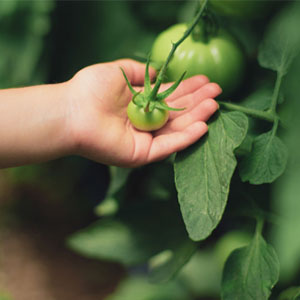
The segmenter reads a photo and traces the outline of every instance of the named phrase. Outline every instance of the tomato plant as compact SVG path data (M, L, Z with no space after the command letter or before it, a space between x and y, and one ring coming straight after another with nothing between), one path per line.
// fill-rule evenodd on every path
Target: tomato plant
M166 77L167 81L173 81L185 71L187 70L186 77L190 77L195 75L202 74L206 75L210 80L219 84L223 90L223 94L228 95L236 89L242 81L245 67L245 60L243 52L238 44L230 34L224 30L219 30L215 33L207 34L207 37L202 31L199 36L191 35L177 48L166 72ZM177 24L172 26L160 34L155 41L152 48L151 57L154 62L162 62L166 59L169 52L172 47L172 42L180 38L187 28L187 24Z
M236 80L228 80L229 92L233 89L244 73L243 89L237 89L234 95L239 102L231 102L229 97L219 102L220 110L209 122L209 133L191 146L164 161L135 169L110 167L110 183L105 199L97 205L97 213L102 218L71 236L67 242L70 247L81 254L91 258L117 261L127 267L129 275L107 299L113 300L126 299L134 300L147 299L218 299L227 300L236 299L251 300L283 299L292 300L299 296L299 288L284 290L290 285L299 285L300 260L299 173L299 115L300 39L297 29L300 25L300 4L296 2L285 2L276 14L268 13L268 17L255 22L245 15L230 22L215 10L219 21L223 21L218 30L207 31L198 41L194 31L175 50L163 76L159 76L159 80L164 80L176 59L177 53L191 37L190 47L197 43L209 44L210 40L226 32L229 26L237 26L241 36L247 37L248 27L253 34L252 64L245 66L243 58ZM133 97L131 105L138 112L159 112L166 105L162 96L152 91L154 87L145 80L145 93L137 93L129 84ZM171 47L169 40L167 47L159 47L158 53L165 60ZM189 62L185 61L173 79L178 81ZM247 238L239 235L229 239L227 233L244 232ZM282 114L281 109L289 108L288 118ZM222 69L231 61L228 53ZM147 22L147 30L153 34L154 30ZM219 267L227 257L223 270ZM177 20L180 26L187 20ZM149 284L148 280L162 284ZM196 64L196 60L191 63L191 68ZM132 43L131 51L137 47ZM177 37L171 40L176 43Z
M128 106L127 113L132 125L141 130L148 131L156 130L164 126L168 119L168 110L178 111L182 110L169 107L164 100L168 96L173 93L183 79L186 73L185 70L173 85L164 92L158 93L160 87L162 83L167 70L168 65L176 50L189 36L199 21L205 8L206 2L204 3L193 21L179 37L178 35L178 41L172 45L167 56L165 58L156 80L154 87L152 89L149 74L149 65L150 61L148 57L146 68L144 84L144 92L136 92L131 85L123 69L122 70L124 77L129 88L133 95L133 97Z

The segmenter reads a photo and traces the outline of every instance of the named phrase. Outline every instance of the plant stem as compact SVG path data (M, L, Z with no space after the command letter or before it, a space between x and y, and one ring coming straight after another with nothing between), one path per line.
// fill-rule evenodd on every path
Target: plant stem
M242 112L250 116L264 120L271 122L274 122L275 118L275 116L271 113L268 111L262 111L235 104L221 101L218 101L219 104L223 107L230 110L233 110Z
M275 117L273 126L272 131L272 136L274 137L276 135L278 127L279 122L279 118L277 117Z
M279 93L282 81L283 75L281 71L277 72L277 76L275 85L273 93L271 102L271 106L268 112L272 113L274 116L276 113L276 109L279 96Z
M172 48L167 58L159 72L155 85L150 95L150 97L154 100L163 81L163 78L165 74L167 67L173 55L177 48L190 34L193 30L196 25L199 21L206 6L208 0L203 0L200 9L191 25L189 27L185 32L181 39L179 39L176 43L172 43Z
M261 234L263 229L264 223L264 222L263 218L259 217L257 217L256 232L256 233Z

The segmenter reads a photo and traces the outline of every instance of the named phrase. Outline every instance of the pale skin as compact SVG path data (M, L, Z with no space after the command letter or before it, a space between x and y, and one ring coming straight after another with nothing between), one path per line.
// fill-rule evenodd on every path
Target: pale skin
M172 153L182 150L200 139L208 130L206 122L218 108L218 104L213 99L221 93L221 88L215 83L210 83L207 77L201 75L193 77L182 82L174 93L166 99L169 106L177 108L187 107L182 111L171 112L168 123L161 129L152 133L139 131L132 126L126 114L126 108L132 97L120 69L123 68L129 80L136 90L142 90L145 70L145 65L128 59L90 66L81 70L71 79L63 83L12 89L0 90L0 168L4 168L47 161L70 155L79 155L100 163L125 167L136 167L166 158ZM155 77L155 70L150 70L151 79ZM166 89L171 84L163 84L161 90Z

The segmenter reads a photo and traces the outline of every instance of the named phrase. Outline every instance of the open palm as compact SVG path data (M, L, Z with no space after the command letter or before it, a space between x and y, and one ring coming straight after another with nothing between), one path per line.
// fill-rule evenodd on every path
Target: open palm
M206 76L196 76L182 82L174 93L166 99L168 105L176 108L187 107L182 111L171 111L169 120L165 126L159 130L152 133L139 131L132 126L127 116L126 109L132 97L120 69L122 67L131 83L137 90L142 89L144 79L145 65L134 61L126 59L109 63L93 65L78 72L71 81L72 89L72 95L71 110L73 126L77 142L77 153L83 156L102 163L126 167L134 167L163 159L175 152L180 151L196 141L207 132L206 120L218 109L218 105L213 99L222 91L216 83L210 83ZM165 84L161 86L162 91L171 85ZM150 70L150 78L155 76L154 70Z

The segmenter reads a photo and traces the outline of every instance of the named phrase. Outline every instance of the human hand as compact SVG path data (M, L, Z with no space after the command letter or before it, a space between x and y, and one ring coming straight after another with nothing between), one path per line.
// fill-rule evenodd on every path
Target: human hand
M151 133L139 131L132 126L127 116L126 108L132 97L131 93L123 77L120 67L123 68L129 80L136 90L141 89L144 81L145 65L128 59L113 62L94 65L80 70L69 82L69 122L73 138L75 142L74 153L101 163L126 167L135 167L165 158L175 152L182 150L195 142L207 132L206 120L218 109L218 105L213 99L221 93L220 87L214 83L210 83L207 77L200 75L183 81L172 95L166 99L167 104L176 108L187 107L182 111L171 111L169 120L165 126L159 130ZM150 69L150 78L155 78L155 71ZM163 84L161 89L165 91L171 84Z

